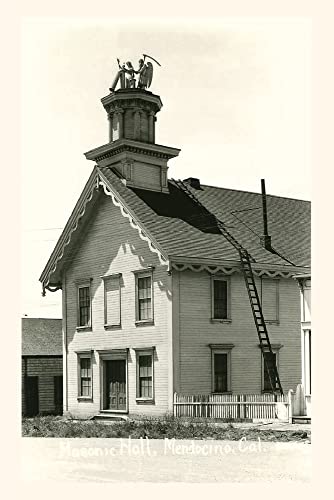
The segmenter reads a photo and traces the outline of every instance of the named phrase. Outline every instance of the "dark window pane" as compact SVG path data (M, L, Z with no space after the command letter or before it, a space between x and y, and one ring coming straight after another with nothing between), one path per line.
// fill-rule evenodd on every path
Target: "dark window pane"
M142 278L138 278L138 310L139 320L144 320L152 318L151 299L151 277L144 277Z
M80 395L83 396L90 396L91 394L91 359L89 358L81 358L80 361L80 380L81 390Z
M152 398L152 386L153 388L152 379L152 355L144 355L139 357L139 397L145 397Z
M90 320L90 288L88 287L80 287L79 290L79 326L86 326L89 324Z
M219 280L214 280L214 319L227 319L227 281Z
M271 373L272 373L273 368L276 363L276 353L271 356L271 352L265 352L265 360L263 364L264 366L264 383L263 390L266 391L270 391L272 390L269 376L268 372L268 368ZM267 368L266 366L267 363Z
M228 381L227 358L227 353L218 353L214 355L214 392L228 392Z

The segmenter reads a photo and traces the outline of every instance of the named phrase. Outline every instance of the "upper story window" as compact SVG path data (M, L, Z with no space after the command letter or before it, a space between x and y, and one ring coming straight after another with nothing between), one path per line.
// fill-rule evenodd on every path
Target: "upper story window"
M114 274L107 276L102 277L104 282L104 322L105 328L116 328L121 326L121 276L120 272L119 274Z
M148 271L135 273L136 279L136 323L144 323L153 322L154 315L153 310L153 269Z
M262 309L265 321L269 323L279 323L279 280L262 277L261 280L261 301Z
M212 311L212 320L230 320L230 279L227 277L221 277L215 276L211 278Z
M92 302L91 279L82 280L76 281L77 295L77 330L90 330L92 327Z
M91 328L91 284L89 279L88 281L77 283L77 328Z

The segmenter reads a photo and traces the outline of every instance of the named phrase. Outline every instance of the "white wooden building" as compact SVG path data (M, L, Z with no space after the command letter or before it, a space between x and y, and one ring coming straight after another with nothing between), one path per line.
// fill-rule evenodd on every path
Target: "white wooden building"
M293 276L308 273L310 264L310 202L267 195L269 229L275 254L262 246L262 214L261 194L203 185L198 179L189 178L185 182L188 188L212 215L208 215L167 175L168 160L179 155L179 149L155 144L156 115L163 106L160 97L144 90L122 88L101 100L109 119L109 142L86 153L86 158L95 162L92 173L40 278L44 290L63 290L63 340L64 412L82 418L114 413L160 415L173 411L173 394L250 394L266 392L270 389L237 251L217 229L216 217L223 221L229 231L247 250L254 260L253 268L284 393L295 388L301 377L300 298L298 285Z

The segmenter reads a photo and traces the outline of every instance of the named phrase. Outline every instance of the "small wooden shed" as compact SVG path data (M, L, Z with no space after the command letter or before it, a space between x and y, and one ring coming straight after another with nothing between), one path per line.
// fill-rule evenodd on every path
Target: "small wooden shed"
M31 417L40 414L61 414L63 405L63 372L62 349L62 319L34 318L22 318L22 415Z

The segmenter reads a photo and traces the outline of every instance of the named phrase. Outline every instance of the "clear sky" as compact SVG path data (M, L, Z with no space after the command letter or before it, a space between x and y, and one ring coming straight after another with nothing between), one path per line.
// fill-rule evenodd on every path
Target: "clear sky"
M174 178L199 177L203 184L260 192L260 179L265 177L267 193L304 199L311 198L310 112L311 108L311 32L309 23L301 19L239 19L223 20L151 21L136 20L124 22L108 20L75 21L44 19L24 21L22 32L22 149L21 175L22 181L22 313L32 317L61 317L61 292L49 293L42 299L39 277L54 246L93 167L93 163L86 160L83 153L108 141L108 121L100 99L109 93L109 87L117 69L116 58L132 61L136 65L143 53L150 54L162 64L155 68L151 91L160 95L164 106L157 117L156 143L182 148L179 157L170 162L169 176Z

